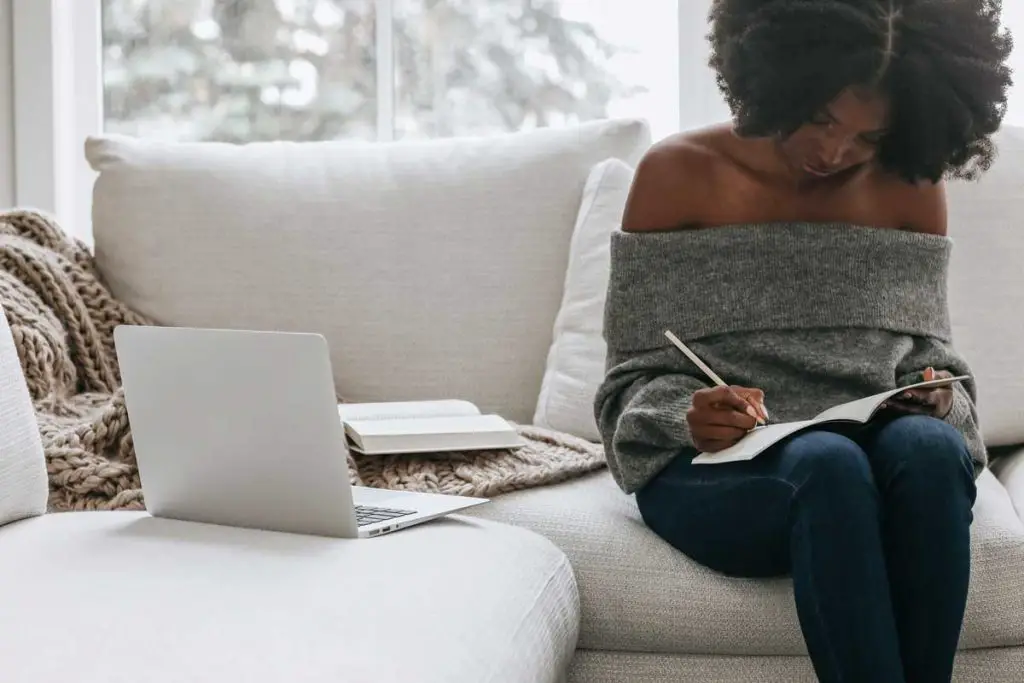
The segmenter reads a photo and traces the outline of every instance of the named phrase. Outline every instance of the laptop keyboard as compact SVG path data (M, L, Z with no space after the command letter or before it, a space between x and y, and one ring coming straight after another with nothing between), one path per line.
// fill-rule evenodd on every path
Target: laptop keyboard
M415 511L391 509L374 507L370 506L355 505L355 513L358 526L366 526L372 524L410 515L415 514Z

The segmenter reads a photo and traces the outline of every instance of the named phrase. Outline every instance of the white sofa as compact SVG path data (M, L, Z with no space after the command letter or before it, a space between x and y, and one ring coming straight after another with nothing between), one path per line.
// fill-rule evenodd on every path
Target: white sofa
M367 542L255 531L165 520L134 512L44 513L48 487L39 435L11 331L0 308L0 681L7 683L260 683L301 682L555 683L571 659L579 625L578 597L572 571L565 557L551 542L526 530L484 520L452 519Z
M569 662L579 629L579 601L571 569L563 553L535 533L504 524L467 518L446 520L366 543L172 521L134 512L94 512L44 514L48 489L38 429L7 319L0 308L0 681L7 683L179 683L380 682L478 683L482 682L555 683Z
M0 528L0 604L16 625L0 639L0 664L14 656L18 683L54 680L72 666L79 682L126 680L271 680L666 682L812 681L813 675L797 625L789 582L725 579L689 561L644 529L634 503L602 472L566 483L500 496L478 513L358 545L167 523L136 514L88 513L35 517ZM328 337L339 394L354 401L462 397L519 421L537 420L584 435L590 430L588 394L599 364L600 297L592 294L602 266L594 220L613 225L627 178L591 174L607 159L629 168L651 142L641 121L614 121L496 138L378 146L358 144L166 145L115 138L92 139L87 154L98 176L94 214L97 266L117 297L163 324L316 331ZM974 363L982 388L982 418L990 443L1012 451L981 477L974 526L974 571L957 681L1008 683L1024 678L1024 447L1024 380L1024 234L1015 223L1024 210L1024 167L1013 166L1024 150L1024 132L1009 129L1001 138L1004 156L984 183L950 188L952 230L957 243L952 302L958 344ZM412 621L397 634L380 624L398 612ZM391 548L415 557L411 570Z

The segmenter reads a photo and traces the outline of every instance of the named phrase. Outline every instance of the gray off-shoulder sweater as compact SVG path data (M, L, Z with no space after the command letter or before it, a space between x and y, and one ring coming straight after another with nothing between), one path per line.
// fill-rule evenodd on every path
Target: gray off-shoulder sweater
M948 263L953 242L946 237L841 224L775 223L653 233L614 232L611 245L611 271L604 323L608 372L595 398L595 411L612 475L626 493L636 492L675 458L695 456L685 417L694 392L712 383L662 335L670 329L728 383L762 389L773 422L806 419L831 406L918 381L927 367L970 375L968 364L953 350L947 300ZM979 474L988 460L978 428L973 380L956 386L953 406L946 420L963 434Z

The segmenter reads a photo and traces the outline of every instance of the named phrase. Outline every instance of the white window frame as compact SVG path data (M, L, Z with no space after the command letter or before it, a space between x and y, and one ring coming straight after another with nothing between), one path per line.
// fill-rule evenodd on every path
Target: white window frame
M14 198L17 205L34 207L52 212L71 233L89 242L91 235L91 192L95 175L84 160L83 145L85 138L103 133L102 71L101 0L0 0L12 3L13 65ZM709 0L678 0L679 31L680 129L684 130L725 118L728 113L718 95L713 76L706 64L706 12ZM376 2L377 86L378 138L385 141L394 139L395 79L393 52L393 0L371 0Z
M0 207L15 205L13 106L13 51L11 45L11 40L13 33L10 0L0 0Z
M85 238L90 235L91 187L93 175L86 162L82 150L85 138L102 132L101 46L99 0L12 0L14 175L15 203L20 206L41 209L54 214L72 234Z

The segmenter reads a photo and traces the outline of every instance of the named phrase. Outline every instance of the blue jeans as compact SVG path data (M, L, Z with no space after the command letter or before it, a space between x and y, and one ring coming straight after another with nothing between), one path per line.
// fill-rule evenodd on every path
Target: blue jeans
M649 528L691 559L727 575L752 578L792 575L799 622L818 678L824 683L946 683L950 680L966 604L970 567L970 530L976 493L972 462L961 434L942 420L920 416L902 416L847 430L803 432L746 462L718 465L694 465L679 457L636 495L640 511Z

